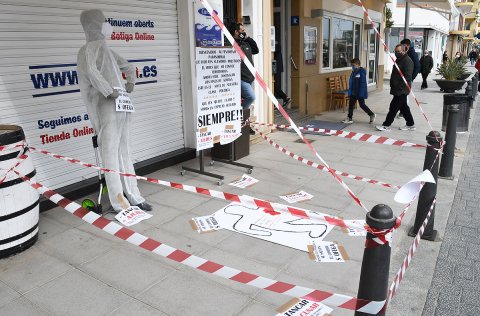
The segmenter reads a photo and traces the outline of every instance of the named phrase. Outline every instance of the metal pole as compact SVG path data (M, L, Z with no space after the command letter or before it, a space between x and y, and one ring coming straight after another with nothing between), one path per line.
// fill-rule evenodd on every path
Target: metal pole
M436 196L439 164L439 159L437 159L437 155L441 146L443 140L441 134L436 131L431 131L427 137L428 146L427 146L423 170L430 170L436 183L426 183L420 193L417 206L417 211L414 225L407 234L412 237L416 236L427 215ZM422 239L431 241L435 241L437 235L437 231L433 229L434 225L435 206L434 208L429 221L425 229Z
M459 108L460 107L456 104L449 106L448 113L448 119L446 133L446 144L445 144L441 161L439 172L439 177L450 180L454 180L453 171L454 155L456 140L456 130Z
M371 244L375 243L372 239L376 237L373 234L367 233L366 242L366 246L363 257L358 292L357 298L372 301L386 301L388 290L389 272L391 253L391 245L387 243L382 245L377 245L370 247ZM379 230L387 230L393 228L396 222L392 209L388 205L381 204L374 207L366 216L366 222L372 228ZM365 316L370 314L356 311L354 316ZM385 315L385 310L376 315ZM363 306L357 306L358 309Z
M408 37L409 30L410 12L410 4L409 0L406 0L405 3L405 20L404 35L404 39L407 39Z

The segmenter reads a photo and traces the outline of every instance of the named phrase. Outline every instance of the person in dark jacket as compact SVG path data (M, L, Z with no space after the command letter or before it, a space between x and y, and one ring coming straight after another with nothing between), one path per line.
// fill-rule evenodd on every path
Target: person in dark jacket
M448 59L448 55L447 51L444 51L442 58L442 61L444 64L447 63L447 62L449 58Z
M420 64L419 60L418 55L415 50L411 45L411 43L410 39L404 39L399 43L405 45L407 52L407 54L413 62L414 63L414 67L412 77L412 82L414 81L417 76L420 72Z
M348 124L353 124L353 112L356 102L358 102L362 110L363 110L369 115L370 119L370 124L374 122L376 116L365 103L365 101L368 97L366 71L365 69L361 67L361 61L357 58L351 59L352 71L350 76L348 93L349 99L349 108L348 115L347 119L342 122Z
M478 54L476 50L472 50L469 54L469 57L471 64L472 67L476 62L478 57Z
M423 81L422 84L421 89L425 89L428 88L427 79L432 69L434 64L433 59L429 54L428 50L425 50L424 54L421 58L420 61L421 69L421 73Z
M281 82L282 74L284 71L284 69L282 51L281 45L277 42L275 46L274 58L276 66L275 72L274 73L275 77L274 88L274 94L277 99L282 99L283 101L283 107L288 106L291 102L291 98L282 90L281 86Z
M242 23L233 23L229 28L230 32L250 62L253 64L253 55L258 54L259 52L258 45L252 38L248 36ZM244 62L242 60L241 67L241 89L242 105L241 103L243 109L249 109L251 105L255 99L255 94L252 83L255 79L254 75L250 71Z
M391 131L390 127L393 122L398 111L400 110L403 114L407 124L399 129L402 130L408 130L412 131L415 130L414 120L407 102L407 97L410 92L410 90L405 83L397 68L394 65L390 80L390 92L393 96L387 116L384 122L381 126L376 126L376 129L380 131ZM407 83L411 86L414 67L414 63L407 54L405 45L399 43L395 48L396 63L403 74Z

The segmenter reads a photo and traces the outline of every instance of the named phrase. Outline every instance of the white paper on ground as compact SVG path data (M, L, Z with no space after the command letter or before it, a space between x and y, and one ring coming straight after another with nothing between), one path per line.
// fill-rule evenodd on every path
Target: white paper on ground
M363 230L351 228L345 228L346 234L347 232L349 236L358 237L364 237L367 235L367 231L365 229ZM366 221L364 220L344 220L344 222L348 225L359 225L364 226L366 225Z
M348 258L344 258L344 251L340 248L340 246L335 243L326 241L312 241L311 247L309 247L313 255L316 262L340 263L344 262Z
M263 209L256 207L251 207L236 203L232 203L216 212L214 216L221 228L289 247L307 252L308 250L307 246L312 244L312 239L320 241L335 227L325 222L296 217L290 214L277 212ZM325 214L316 213L320 215Z
M148 219L152 217L152 215L145 212L138 207L136 206L132 206L127 209L123 210L116 215L115 218L123 225L128 227L137 224L142 221Z
M433 176L429 170L424 170L421 174L417 176L401 187L395 195L394 199L397 203L407 204L413 201L419 193L422 187L422 183L435 183Z
M213 215L209 215L211 216L205 216L193 218L192 219L196 227L196 230L200 233L204 233L213 231L221 229L220 224L219 226L218 222Z
M313 195L310 194L302 190L303 191L295 192L297 193L292 193L281 196L279 197L291 204L295 203L309 200L313 198Z
M278 314L275 316L300 316L304 315L313 316L323 316L328 315L332 313L333 309L321 303L307 300L303 299L304 300L296 299L292 299L284 305L277 309Z
M255 184L259 182L260 181L256 179L245 174L241 178L230 183L229 184L229 185L244 189Z

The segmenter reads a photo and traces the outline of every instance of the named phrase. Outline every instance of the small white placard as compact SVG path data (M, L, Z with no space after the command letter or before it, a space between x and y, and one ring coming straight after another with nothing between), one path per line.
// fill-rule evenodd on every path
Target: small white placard
M192 220L194 224L194 229L200 233L204 233L214 231L222 229L221 228L219 224L213 215L209 216L207 216L192 218Z
M245 174L241 178L230 183L229 184L229 185L244 189L255 184L259 182L260 181L256 179Z
M313 255L312 260L313 258L316 262L337 263L342 263L349 259L348 258L343 248L335 243L330 242L326 241L316 241L318 242L312 240L312 245L308 246L309 253Z
M395 201L399 203L406 204L411 203L419 194L422 187L422 183L435 183L435 179L429 170L424 170L421 174L417 176L406 184L401 187L397 192L394 198Z
M279 197L291 204L295 203L309 200L313 198L313 195L310 194L304 191L299 191L299 192L287 194Z
M152 215L145 212L138 207L136 206L132 206L127 209L123 210L116 215L115 218L123 225L128 227L137 224L142 221L146 219L148 219L152 217Z
M364 237L367 235L367 231L365 229L361 230L362 229L348 228L344 228L345 232L350 236L357 237ZM344 221L347 225L358 226L364 226L366 225L366 221L364 220L344 220Z
M211 132L206 129L205 131L197 132L197 144L196 149L197 147L197 151L201 151L210 148L214 146L214 138Z
M304 300L297 299L293 299L278 309L277 310L278 314L275 316L301 316L305 315L312 316L324 316L332 314L333 309L321 303L307 300L303 299Z
M222 134L220 136L220 144L223 145L228 144L234 141L242 135L240 130L237 129L235 125L231 124L233 125L226 125L224 130Z
M118 87L114 87L119 93L119 95L115 100L116 111L119 112L131 112L131 113L135 112L134 106L128 94L124 88Z

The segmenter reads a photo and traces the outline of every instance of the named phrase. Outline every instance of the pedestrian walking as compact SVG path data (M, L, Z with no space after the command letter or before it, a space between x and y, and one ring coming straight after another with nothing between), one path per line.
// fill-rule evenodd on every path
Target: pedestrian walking
M407 102L407 97L410 92L410 90L405 83L399 71L394 65L392 72L390 82L390 92L393 96L390 106L389 111L383 124L375 127L378 131L391 131L390 127L393 122L398 111L401 111L406 121L406 125L400 128L400 130L407 130L411 131L415 130L414 120ZM412 80L412 76L414 69L414 63L407 54L405 45L399 43L395 48L396 63L401 72L404 76L407 84L411 86Z
M283 62L282 49L280 44L276 42L274 55L274 59L276 62L276 67L274 75L275 75L274 90L274 94L277 99L282 99L283 101L283 107L288 106L291 102L291 98L282 90L281 85L282 74L284 71L284 66Z
M442 62L443 64L447 63L449 58L448 59L448 55L447 51L444 51L442 58Z
M361 68L361 61L357 58L351 59L352 71L350 76L348 93L349 99L349 107L347 120L341 121L346 124L353 124L353 111L356 103L358 102L362 110L368 114L370 118L369 124L374 122L376 116L365 103L365 101L368 97L366 71L362 66Z
M469 53L469 57L471 65L472 66L476 63L478 56L478 54L476 50L475 49L473 50Z
M422 78L423 80L421 88L422 90L428 88L427 79L432 69L434 64L433 59L429 54L428 50L425 50L423 55L420 60Z
M410 39L404 39L399 43L406 47L406 50L407 54L413 62L414 64L414 68L412 76L412 84L410 84L410 87L413 83L413 82L417 76L421 69L420 68L420 64L418 56L415 50L411 45L411 43ZM403 118L403 113L401 109L399 114L397 118ZM407 97L407 106L409 101Z

